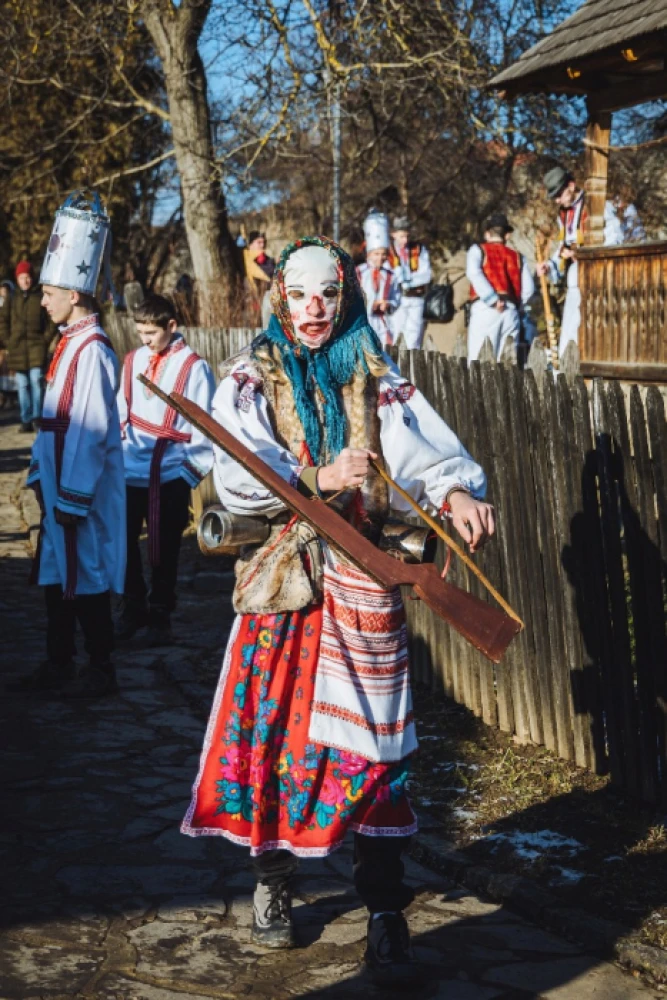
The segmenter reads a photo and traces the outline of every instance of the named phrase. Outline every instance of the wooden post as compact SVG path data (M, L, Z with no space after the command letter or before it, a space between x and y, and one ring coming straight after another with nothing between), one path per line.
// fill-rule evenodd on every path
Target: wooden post
M604 111L590 111L586 131L585 166L585 181L586 201L588 212L588 223L585 234L585 245L603 245L604 215L605 203L607 199L607 182L609 149L611 126L611 113Z

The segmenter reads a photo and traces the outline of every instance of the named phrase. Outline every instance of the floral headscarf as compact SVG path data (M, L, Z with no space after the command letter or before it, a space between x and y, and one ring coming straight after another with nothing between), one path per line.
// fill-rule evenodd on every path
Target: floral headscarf
M275 271L271 292L271 301L274 313L266 330L256 345L268 342L278 349L293 390L297 412L303 428L305 441L315 464L332 461L345 446L347 420L342 401L341 388L349 383L357 371L369 375L368 356L382 362L382 348L376 334L369 325L363 296L352 259L342 248L326 237L314 236L300 239L284 248ZM338 276L338 297L331 338L318 349L312 350L296 338L291 320L284 279L285 266L291 254L304 247L325 247L336 260ZM315 400L317 390L323 399L324 418L321 425Z

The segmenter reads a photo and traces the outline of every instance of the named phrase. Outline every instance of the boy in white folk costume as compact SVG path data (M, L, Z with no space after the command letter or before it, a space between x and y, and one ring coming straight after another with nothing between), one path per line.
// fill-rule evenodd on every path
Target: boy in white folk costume
M401 299L400 286L393 270L388 263L390 244L389 224L386 216L373 210L364 221L364 232L366 252L366 262L358 267L357 272L365 300L369 323L377 335L383 348L394 343L388 320L399 306Z
M393 228L391 233L392 245L390 252L390 264L394 270L401 292L401 302L390 320L394 344L402 333L407 349L421 348L425 329L424 313L425 297L432 276L429 252L425 245L410 239L410 225L406 216L393 219Z
M561 330L558 348L559 356L562 357L569 342L578 343L581 295L578 283L578 265L576 257L577 247L583 245L588 216L584 191L578 188L575 179L560 165L549 170L543 179L547 197L558 205L559 234L556 249L549 260L538 263L536 270L538 275L547 275L554 284L565 282L566 292L561 321Z
M142 373L166 392L178 392L208 411L216 387L210 366L188 346L180 333L173 304L163 296L151 295L133 313L142 346L126 356L118 395L127 499L127 563L122 610L116 623L116 638L127 640L148 623L147 641L154 646L171 642L170 617L176 603L176 585L181 539L189 519L190 493L210 471L213 463L213 448L205 437L136 379ZM138 541L145 521L148 529L148 552L152 573L151 589L147 596Z
M111 658L113 635L110 591L122 592L125 567L125 495L119 421L116 400L118 365L113 349L100 324L95 291L102 262L106 265L105 283L109 275L110 225L97 195L88 198L78 193L70 196L58 212L41 273L44 306L62 335L49 368L39 432L35 441L27 483L34 488L42 510L40 541L33 575L46 592L48 660L32 675L12 685L13 690L61 690L66 697L97 697L117 690ZM73 662L75 625L78 618L90 664L76 675Z
M285 506L227 454L215 448L214 476L220 500L233 515L267 516L274 523L267 543L239 558L233 602L237 615L225 654L191 802L181 830L191 836L223 836L250 849L258 880L254 899L252 937L255 942L274 949L293 945L290 884L300 857L324 857L340 846L348 830L355 833L354 885L369 911L366 960L378 982L413 982L415 975L404 911L414 896L404 881L401 855L417 825L406 791L411 755L417 747L411 697L404 611L399 589L385 590L347 562L303 525L291 528ZM272 284L273 315L265 332L242 354L231 360L213 401L213 417L289 482L307 494L328 497L340 513L376 542L390 511L405 512L405 504L390 492L369 461L373 455L385 460L389 474L435 515L448 501L456 529L475 550L494 532L493 509L482 501L485 474L415 387L404 379L383 351L368 321L353 262L340 247L323 237L307 237L284 249Z
M466 275L470 283L471 312L468 333L468 360L477 360L486 338L490 340L496 359L500 359L506 338L511 335L518 344L523 309L534 293L534 282L526 261L517 251L507 245L507 238L514 230L503 213L495 213L484 223L484 241L470 247L467 254Z

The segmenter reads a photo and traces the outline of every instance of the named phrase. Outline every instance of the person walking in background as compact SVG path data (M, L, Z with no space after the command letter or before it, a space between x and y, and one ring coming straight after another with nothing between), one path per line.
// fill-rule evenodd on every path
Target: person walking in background
M578 344L578 333L580 322L580 308L581 296L578 284L578 266L576 258L576 247L583 245L587 212L583 190L579 189L573 176L561 166L556 166L546 173L543 180L547 197L558 205L559 237L555 252L549 260L537 263L537 275L548 275L553 284L559 284L564 280L567 287L561 323L561 331L558 350L561 358L569 341Z
M264 326L270 315L270 305L268 301L268 293L276 262L266 254L266 238L264 234L256 230L250 232L247 245L243 250L244 267L248 297L248 306L250 314L249 322L255 326Z
M534 293L534 282L526 261L517 251L507 245L507 238L514 230L503 213L495 213L485 223L482 243L471 245L467 255L466 274L471 286L470 292L471 308L468 335L468 360L477 360L485 340L489 339L496 359L500 358L507 337L512 336L517 344L519 339L522 309Z
M364 232L366 251L366 261L356 269L365 300L369 322L384 348L393 343L393 337L389 325L389 319L401 302L400 288L395 273L388 263L390 243L389 224L386 215L373 210L364 221Z
M135 310L134 319L143 346L127 355L124 362L122 383L118 393L127 501L127 566L122 610L116 623L116 637L120 640L130 639L141 626L149 625L148 641L154 646L171 642L170 617L176 603L176 585L181 539L189 520L190 491L197 487L213 465L213 450L207 439L147 388L136 381L141 372L167 392L179 392L209 411L216 382L209 365L188 346L179 332L174 305L162 295L151 295ZM139 539L145 520L148 528L148 548L152 579L148 602L139 547Z
M272 279L275 268L275 260L266 254L266 235L259 231L252 231L249 233L247 250L250 257L261 269L266 275L269 280Z
M14 406L13 398L17 393L15 376L11 373L8 362L8 352L6 343L0 336L0 409ZM0 310L8 310L4 315L8 316L11 305L11 299L15 289L14 283L6 279L0 283Z
M619 192L613 199L606 201L604 212L604 245L609 246L627 243L642 242L646 240L646 233L637 209L633 201L633 196L628 186L624 185Z
M22 433L30 433L40 418L43 394L43 376L50 344L56 333L56 329L41 304L41 289L35 284L32 264L26 260L21 260L15 270L17 289L0 311L0 340L8 349L7 363L9 370L15 372L16 386L19 402L21 429Z
M424 300L431 278L431 268L429 252L422 243L410 240L410 225L407 217L398 217L393 220L391 236L390 263L394 271L401 290L401 302L389 321L395 344L402 333L407 349L421 348L425 327L424 316Z
M11 691L60 691L66 698L95 698L117 690L111 655L114 646L110 592L121 592L125 570L125 499L120 431L116 399L118 362L111 344L100 325L96 288L110 223L96 194L89 199L78 193L69 197L58 212L42 270L43 302L52 320L60 326L61 337L47 373L47 385L39 432L33 446L27 485L34 489L42 512L40 539L33 572L34 581L44 588L47 612L47 659L34 673L8 686ZM73 662L77 619L83 632L89 665L77 674Z
M15 290L15 286L13 282L5 278L0 284L0 309L9 307L12 296Z

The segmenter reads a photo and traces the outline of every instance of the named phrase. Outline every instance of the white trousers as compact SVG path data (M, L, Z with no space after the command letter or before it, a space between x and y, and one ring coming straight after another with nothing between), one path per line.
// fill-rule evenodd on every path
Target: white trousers
M580 321L580 312L581 296L580 289L576 286L567 288L562 317L562 323L558 349L560 358L562 357L569 342L572 341L578 345L578 336Z
M396 343L400 334L402 333L406 348L411 349L421 348L424 334L425 325L423 317L424 305L424 297L409 297L403 296L399 306L388 320L394 343Z
M514 304L508 302L502 312L478 299L471 305L470 321L468 329L468 360L477 360L485 340L488 338L491 342L496 359L500 359L505 339L509 336L513 336L516 342L519 336L520 328L520 322L518 310Z
M380 315L368 314L369 324L377 335L384 350L394 342L392 331L390 326L392 317L389 315Z

